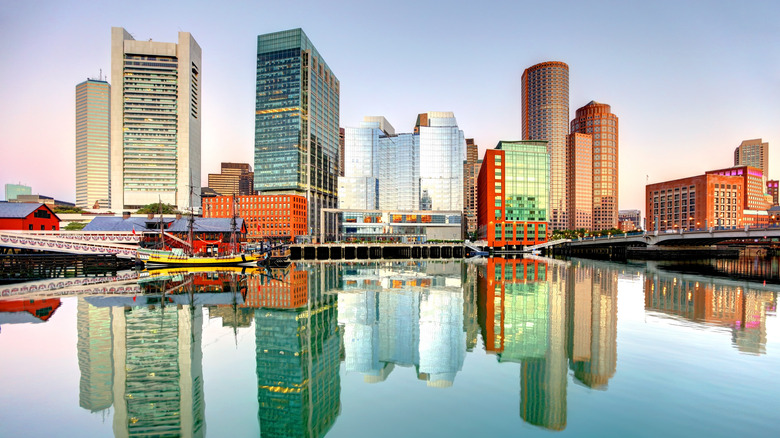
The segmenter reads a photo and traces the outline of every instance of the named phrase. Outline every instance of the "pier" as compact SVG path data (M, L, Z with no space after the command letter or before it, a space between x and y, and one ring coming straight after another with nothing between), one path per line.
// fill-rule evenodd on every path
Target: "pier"
M463 258L466 254L466 247L461 243L427 244L393 244L366 243L362 244L323 244L319 245L309 244L290 245L291 260L370 260L393 259L442 259Z

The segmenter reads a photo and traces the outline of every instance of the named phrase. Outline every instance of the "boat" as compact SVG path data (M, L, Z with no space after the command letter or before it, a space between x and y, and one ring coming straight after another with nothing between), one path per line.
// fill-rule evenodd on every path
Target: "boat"
M258 262L258 266L264 266L272 268L283 268L290 265L290 247L282 246L281 247L273 248L264 253Z

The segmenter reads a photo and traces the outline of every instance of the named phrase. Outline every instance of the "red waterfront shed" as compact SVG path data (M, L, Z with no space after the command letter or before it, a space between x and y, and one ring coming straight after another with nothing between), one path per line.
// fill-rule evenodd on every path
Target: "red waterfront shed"
M60 219L47 205L39 203L22 203L0 202L0 230L59 230Z

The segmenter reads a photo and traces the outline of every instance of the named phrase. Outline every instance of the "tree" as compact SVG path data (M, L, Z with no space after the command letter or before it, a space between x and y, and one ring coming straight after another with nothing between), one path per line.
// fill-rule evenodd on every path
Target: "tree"
M177 207L170 204L164 203L152 203L146 205L140 209L135 212L138 214L157 214L161 212L164 214L176 214L181 212L175 208Z
M79 231L83 229L87 224L82 222L69 222L67 226L63 228L63 230L70 231Z
M52 207L52 211L56 214L79 214L84 213L84 210L78 207L72 206L74 207L66 206L56 206L56 205Z

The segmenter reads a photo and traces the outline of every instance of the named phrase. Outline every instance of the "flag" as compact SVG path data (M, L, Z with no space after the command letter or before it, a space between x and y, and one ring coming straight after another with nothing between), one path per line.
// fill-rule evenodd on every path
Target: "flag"
M136 233L133 225L132 230L132 234L135 235Z

